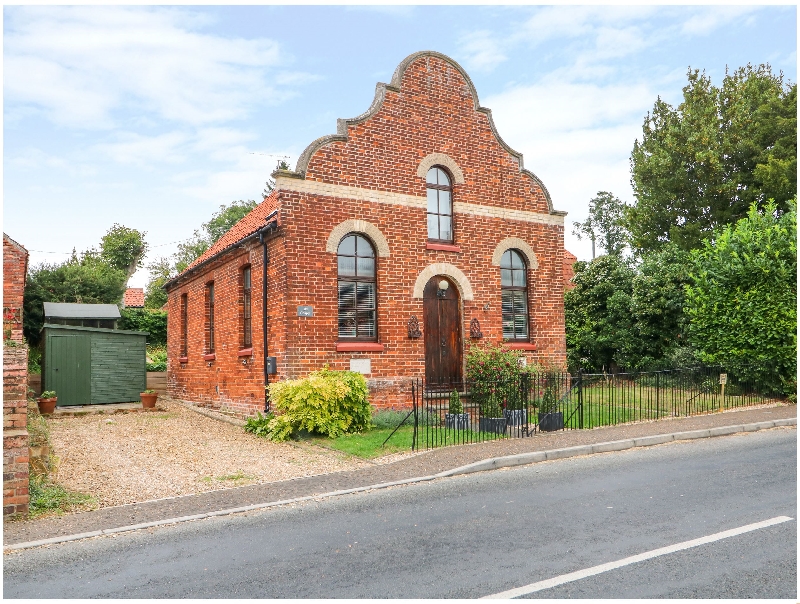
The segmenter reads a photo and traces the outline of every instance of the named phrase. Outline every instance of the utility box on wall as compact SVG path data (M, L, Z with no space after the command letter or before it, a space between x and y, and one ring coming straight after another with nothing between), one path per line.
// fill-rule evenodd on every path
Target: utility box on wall
M146 342L147 332L44 324L42 331L43 350L42 369L43 389L56 391L59 406L135 402L140 400L140 393L146 389Z

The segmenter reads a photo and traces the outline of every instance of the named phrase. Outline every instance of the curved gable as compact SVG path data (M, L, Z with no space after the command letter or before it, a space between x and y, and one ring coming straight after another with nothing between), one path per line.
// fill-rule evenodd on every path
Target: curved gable
M417 173L418 166L433 153L448 156L463 169L463 192L460 198L468 203L483 203L489 198L491 204L519 210L531 210L560 215L565 213L554 210L549 192L537 176L524 168L522 154L509 147L497 132L489 109L480 106L477 93L469 76L456 61L438 52L422 50L407 57L397 67L389 84L378 83L373 101L368 110L355 118L337 120L337 132L315 140L301 153L294 171L276 171L273 176L324 182L330 184L389 191L409 195L419 195L424 185ZM488 158L473 157L469 145L479 148ZM502 182L502 191L490 184ZM390 171L394 174L390 179L384 175Z

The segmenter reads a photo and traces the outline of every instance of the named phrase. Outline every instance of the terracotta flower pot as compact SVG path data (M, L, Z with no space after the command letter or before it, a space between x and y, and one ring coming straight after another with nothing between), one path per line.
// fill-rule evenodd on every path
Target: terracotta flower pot
M153 408L155 407L158 395L157 393L141 393L140 395L143 408Z
M38 407L40 414L45 415L49 415L53 413L55 409L57 402L57 396L52 398L46 398L48 399L41 398L37 399Z

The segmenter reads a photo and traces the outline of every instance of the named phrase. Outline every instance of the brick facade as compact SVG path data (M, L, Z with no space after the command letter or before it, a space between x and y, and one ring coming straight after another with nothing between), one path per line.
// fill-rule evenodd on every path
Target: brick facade
M563 270L564 286L568 290L574 289L575 285L572 281L574 274L573 264L578 260L576 256L567 250L564 250L563 265Z
M425 52L409 56L397 69L390 85L379 85L371 109L356 119L339 121L339 133L316 140L301 156L295 171L276 171L276 188L271 196L181 275L169 283L168 386L170 394L239 414L250 414L263 406L262 268L263 248L253 234L265 225L268 211L277 226L266 238L268 257L268 351L277 358L278 379L300 377L327 364L333 369L349 369L351 359L371 359L371 403L380 407L409 405L409 378L425 376L425 338L408 338L408 321L415 315L424 331L422 289L430 276L447 276L459 291L463 356L473 343L502 343L500 257L509 246L524 252L528 266L529 341L515 344L532 361L565 362L563 212L554 211L548 192L537 177L523 168L521 155L508 148L496 132L488 109L481 108L469 77L454 61L437 53ZM367 345L338 340L337 244L349 232L362 232L373 242L377 255L378 339ZM425 174L430 165L444 166L453 178L454 242L450 247L427 242ZM242 313L241 266L252 266L253 355L240 357ZM211 281L215 282L216 346L214 358L205 356L206 326L205 287ZM180 359L181 297L188 295L188 356ZM471 320L478 319L484 339L470 339ZM298 316L297 306L313 306L313 317Z
M3 371L3 515L27 514L29 501L28 489L29 485L29 440L27 428L27 368L28 350L23 338L22 323L22 309L28 254L24 248L4 234L3 241L3 322L4 332Z

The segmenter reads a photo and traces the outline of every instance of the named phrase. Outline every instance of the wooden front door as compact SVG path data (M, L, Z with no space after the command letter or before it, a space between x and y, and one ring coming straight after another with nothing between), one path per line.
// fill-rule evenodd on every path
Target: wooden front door
M458 290L450 280L441 276L436 276L429 280L423 292L426 372L426 380L430 383L441 383L461 380L462 372L462 346L461 339L459 297ZM443 284L447 284L447 288L441 289Z
M90 337L86 335L53 335L49 337L46 364L45 388L56 392L59 406L86 405L91 403L91 354Z

